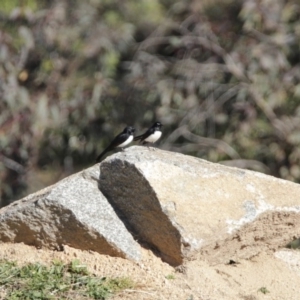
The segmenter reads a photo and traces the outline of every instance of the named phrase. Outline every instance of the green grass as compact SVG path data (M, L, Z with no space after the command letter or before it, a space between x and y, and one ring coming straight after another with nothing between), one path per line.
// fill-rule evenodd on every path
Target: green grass
M270 291L265 287L260 287L262 288L258 289L258 291L264 294L270 293Z
M169 274L164 277L169 280L174 280L175 278L176 277L172 274Z
M77 259L68 264L64 264L58 261L54 261L51 266L45 266L38 263L30 264L20 267L14 262L3 260L0 263L0 298L8 300L37 300L60 299L106 299L112 295L124 289L128 289L133 287L133 282L128 278L100 278L88 273L86 266L81 264Z
M300 249L300 238L296 239L295 239L287 244L286 247L292 249Z

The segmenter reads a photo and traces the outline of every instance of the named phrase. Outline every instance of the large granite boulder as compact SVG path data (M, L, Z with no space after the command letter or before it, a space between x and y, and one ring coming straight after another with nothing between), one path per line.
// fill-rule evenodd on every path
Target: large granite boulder
M185 155L135 145L109 157L101 163L65 179L52 186L16 202L0 210L0 240L6 242L22 242L39 247L47 247L59 249L66 245L85 250L92 250L104 254L138 260L140 256L140 244L151 249L164 260L174 266L181 265L185 259L199 258L218 263L252 257L262 251L274 251L300 236L300 185L251 171L228 167Z

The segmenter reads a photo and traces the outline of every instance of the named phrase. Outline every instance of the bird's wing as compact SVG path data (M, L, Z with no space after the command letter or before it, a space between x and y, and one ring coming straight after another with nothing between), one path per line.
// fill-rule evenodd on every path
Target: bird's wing
M116 136L106 149L97 157L96 162L100 162L103 156L108 152L112 150L118 146L119 145L126 141L128 137L128 134L124 133L120 133L120 134Z
M139 136L136 136L134 139L134 141L140 140L142 141L146 139L148 137L153 133L154 133L154 128L150 127L152 128L150 128L143 134Z
M123 143L128 139L130 135L126 133L122 133L118 135L117 135L111 143L109 147L112 149L119 146L119 145Z

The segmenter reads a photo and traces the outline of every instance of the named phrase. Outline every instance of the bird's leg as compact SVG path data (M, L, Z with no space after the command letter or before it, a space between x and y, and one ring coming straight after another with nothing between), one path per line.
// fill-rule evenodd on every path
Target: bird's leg
M124 148L122 146L121 151L124 152Z
M152 148L154 152L155 151L157 150L155 146L154 147L154 143Z
M142 145L147 147L148 150L150 150L150 148L149 143L148 143L144 141L143 140Z

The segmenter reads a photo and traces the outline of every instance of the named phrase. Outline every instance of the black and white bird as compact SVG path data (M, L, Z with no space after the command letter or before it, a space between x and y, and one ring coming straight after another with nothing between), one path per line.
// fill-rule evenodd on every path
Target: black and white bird
M140 140L140 143L145 144L150 143L154 143L161 137L162 133L161 128L163 125L159 122L155 122L144 134L137 136L134 139L134 141L136 141Z
M124 129L120 134L116 136L107 148L97 157L96 162L100 162L103 156L108 152L116 148L122 148L124 147L133 141L134 137L134 133L135 131L134 127L130 126L128 126L124 128Z

